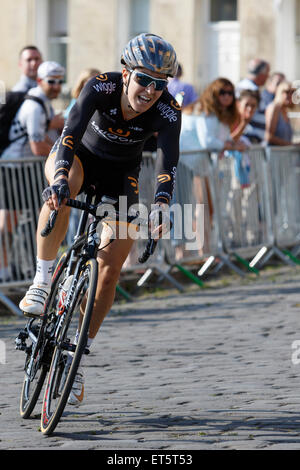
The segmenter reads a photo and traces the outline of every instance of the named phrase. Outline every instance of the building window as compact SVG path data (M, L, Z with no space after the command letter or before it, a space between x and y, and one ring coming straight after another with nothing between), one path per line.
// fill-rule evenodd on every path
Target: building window
M229 21L237 21L237 0L211 0L210 7L210 22Z
M49 60L56 61L62 65L66 68L67 64L67 55L68 33L68 10L67 6L68 0L48 0L48 14L49 22L48 26L49 36L48 56Z
M149 0L131 0L130 5L130 25L129 29L130 37L131 38L139 34L144 32L148 32L149 28Z

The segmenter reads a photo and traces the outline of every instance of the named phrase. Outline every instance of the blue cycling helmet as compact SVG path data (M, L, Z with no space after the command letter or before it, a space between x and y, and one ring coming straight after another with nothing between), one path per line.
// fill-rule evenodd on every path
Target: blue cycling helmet
M138 67L143 67L156 72L168 75L168 76L172 77L176 74L178 66L176 54L172 45L159 36L149 33L143 33L130 40L124 49L121 58L121 63L127 66L131 69L134 69Z

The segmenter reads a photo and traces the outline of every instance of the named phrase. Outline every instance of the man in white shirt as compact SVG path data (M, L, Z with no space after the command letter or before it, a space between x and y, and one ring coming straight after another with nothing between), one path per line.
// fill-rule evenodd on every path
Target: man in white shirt
M38 69L37 80L37 86L29 90L28 95L33 99L25 99L13 120L9 132L9 139L11 143L4 151L1 156L1 160L12 160L35 156L43 156L47 157L53 145L54 141L49 138L48 133L49 122L54 119L54 111L50 101L57 98L61 91L61 86L64 80L65 70L59 63L47 61L41 64ZM0 281L7 281L11 276L8 264L8 258L7 254L9 247L7 244L7 234L11 235L17 223L17 214L16 209L31 208L26 206L27 202L20 198L20 194L30 190L30 188L23 188L22 192L18 186L25 183L21 177L18 181L9 181L10 178L6 172L3 177L3 183L0 189L0 251L2 254L0 261ZM14 187L13 200L9 200L7 188Z
M50 101L56 99L61 92L61 88L64 78L65 70L59 63L47 61L41 64L38 69L37 86L29 90L28 95L33 97L33 99L26 99L22 104L12 122L9 133L9 139L11 143L4 151L1 156L2 159L12 159L36 156L48 156L54 142L49 138L47 134L49 123L54 117L54 111ZM34 100L36 98L42 101L42 104ZM63 119L61 125L61 130L63 127Z

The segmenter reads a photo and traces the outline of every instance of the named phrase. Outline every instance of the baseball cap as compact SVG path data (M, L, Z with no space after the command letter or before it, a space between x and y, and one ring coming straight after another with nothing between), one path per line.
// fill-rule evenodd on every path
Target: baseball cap
M60 76L64 76L65 74L65 69L59 63L52 61L45 61L39 66L37 74L38 78L42 79L43 80L47 78L47 77Z

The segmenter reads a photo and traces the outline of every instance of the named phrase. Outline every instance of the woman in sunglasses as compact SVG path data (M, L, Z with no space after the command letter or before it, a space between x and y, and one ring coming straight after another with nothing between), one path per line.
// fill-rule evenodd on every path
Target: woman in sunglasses
M49 292L52 268L60 244L64 238L68 227L69 209L64 205L64 201L69 195L73 198L90 185L97 187L97 196L107 195L117 199L121 196L127 196L128 207L138 202L138 180L144 142L153 134L157 132L157 150L155 183L156 187L150 219L160 210L167 211L172 195L177 163L179 155L179 138L181 122L181 109L167 90L168 78L175 75L177 68L176 54L172 46L159 36L148 34L141 34L129 41L121 56L122 72L102 73L88 81L71 110L62 134L52 150L45 166L45 173L50 185L43 193L44 204L40 216L37 235L37 269L33 284L20 304L20 308L28 315L35 316L42 314L44 304ZM114 299L116 286L122 266L132 248L133 240L129 237L116 240L99 253L99 271L98 286L93 316L91 322L89 344L95 336ZM40 233L53 209L59 209L58 216L54 229L47 238L41 238ZM78 388L70 397L71 403L77 404L83 388L83 380L81 376L77 382ZM101 246L106 245L111 235L111 230L103 230ZM153 237L160 238L163 226L158 223L153 228Z
M199 140L202 148L222 152L226 150L242 149L240 143L235 143L230 134L230 128L236 121L238 116L237 111L234 87L230 80L223 78L218 78L209 84L203 92L199 99L199 102L197 107L199 115L197 122L197 131Z

